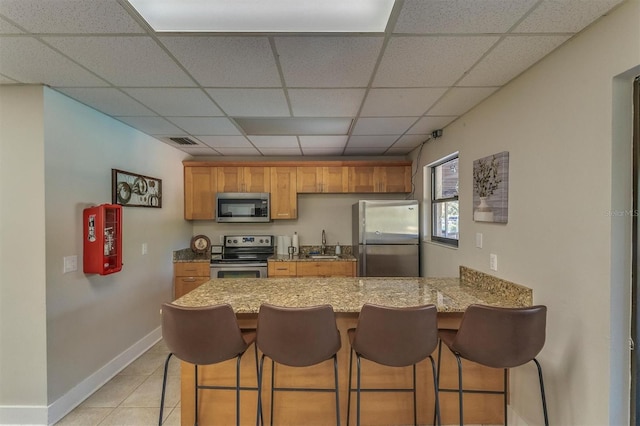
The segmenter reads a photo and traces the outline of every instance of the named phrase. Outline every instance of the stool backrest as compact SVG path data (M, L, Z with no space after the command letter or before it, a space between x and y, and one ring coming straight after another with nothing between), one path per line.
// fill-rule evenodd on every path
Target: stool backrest
M437 325L437 310L434 304L413 307L401 308L388 307L371 304L365 304L361 310L352 344L353 349L363 357L370 360L383 365L400 367L412 365L423 360L433 353L438 344Z
M243 338L234 312L231 306L227 304L199 307L186 307L166 303L162 305L161 320L163 338L170 352L183 361L199 365L208 365L231 359L244 352L248 346Z
M451 348L463 357L487 366L497 368L510 368L524 364L534 359L544 346L546 333L546 319L547 307L542 305L520 308L504 308L479 305L470 305L465 312L461 323Z
M259 349L267 356L278 363L298 367L315 365L330 358L337 353L341 346L340 336L336 323L335 314L331 305L325 305L297 308L276 306L268 304L262 304L259 310L256 341Z

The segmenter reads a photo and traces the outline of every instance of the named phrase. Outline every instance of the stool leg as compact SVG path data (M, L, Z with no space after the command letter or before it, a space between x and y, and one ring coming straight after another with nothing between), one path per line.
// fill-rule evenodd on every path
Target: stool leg
M504 369L503 394L504 416L504 421L505 426L508 426L507 405L507 397L508 375L508 369L506 368Z
M354 351L352 348L350 352L349 364L349 368L348 391L348 395L347 416L347 426L349 425L350 419L350 410L352 387L352 375L353 359L353 355Z
M458 375L459 397L459 414L460 426L464 425L463 418L463 398L462 375L462 367L461 360L458 354L454 353L455 356L457 361L458 367Z
M338 367L337 354L333 354L334 364L334 371L335 383L336 405L336 410L337 426L340 426L340 409L339 392L338 371Z
M258 381L259 379L260 371L258 363L258 350L257 345L258 344L254 343L254 353L255 357L256 375ZM260 424L264 424L263 414L261 406L259 412Z
M544 418L545 422L545 426L549 426L546 401L542 371L541 367L538 361L534 358L533 360L535 363L537 367L538 371L539 380L543 410Z
M195 365L195 373L194 377L195 381L194 389L195 395L194 402L195 400L195 421L194 426L198 426L198 367L199 366Z
M262 383L264 363L264 359L265 355L263 354L261 358L258 373L258 378L257 376L258 381L257 386L258 384L258 393L257 397L258 401L257 406L256 422L256 426L259 426L262 419L262 398L261 400L262 392ZM264 423L262 420L262 426Z
M413 364L412 368L413 372L413 406L414 422L414 426L417 426L417 404L416 383L416 364Z
M429 358L431 362L434 384L435 405L434 414L434 424L437 418L437 425L439 426L441 425L441 421L439 403L439 395L438 382L436 368L434 360L430 354Z
M360 418L361 384L361 359L359 354L356 354L357 372L357 416L356 420L357 422L357 426L360 426Z
M274 412L274 401L275 373L275 363L272 359L271 363L272 367L271 384L271 414L270 425L273 426Z
M236 425L239 426L240 424L240 367L241 355L239 355L238 357L237 355L236 376Z
M439 381L441 364L442 352L442 342L443 341L439 340L438 347L438 354L437 371L434 375L434 386L437 392L439 390ZM434 408L434 414L433 423L435 426L436 422L438 416L439 418L439 407ZM438 418L438 424L440 424L440 420Z
M173 354L171 353L170 352L166 359L164 369L163 381L161 397L160 408L159 418L158 425L160 426L162 425L163 417L163 412L165 396L166 386L167 375L169 362L170 359Z

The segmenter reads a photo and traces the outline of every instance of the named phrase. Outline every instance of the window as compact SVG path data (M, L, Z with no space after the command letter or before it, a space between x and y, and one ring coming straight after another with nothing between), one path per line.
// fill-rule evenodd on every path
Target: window
M431 166L431 204L432 208L431 223L431 240L458 247L459 206L458 201L458 157L456 153L456 157L450 157L441 162Z

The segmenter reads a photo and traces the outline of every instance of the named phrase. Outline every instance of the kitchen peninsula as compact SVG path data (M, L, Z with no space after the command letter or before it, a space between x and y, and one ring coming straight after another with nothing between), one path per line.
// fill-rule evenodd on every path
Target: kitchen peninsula
M359 311L365 302L400 307L434 303L439 311L439 327L457 328L463 311L472 303L511 307L528 306L533 303L530 289L461 266L461 278L370 278L358 277L312 278L224 279L210 280L173 303L184 306L202 306L227 302L236 310L241 327L255 327L257 313L262 303L296 307L330 304L334 307L343 346L338 355L340 388L341 414L346 423L349 346L346 329L356 326ZM275 396L275 423L295 425L329 424L332 418L334 401L332 395L298 392ZM404 393L366 393L362 400L362 424L375 425L407 424L412 422L411 395ZM200 424L232 424L235 415L233 392L203 391L200 395ZM331 363L327 362L318 366L294 369L278 365L278 386L330 386L333 379ZM465 397L465 419L471 423L502 423L502 398L491 395L472 394ZM411 380L411 368L384 368L363 360L363 387L408 387ZM431 424L433 417L433 387L430 362L418 364L418 418L420 424ZM193 424L193 367L183 363L182 370L181 420L183 425ZM202 368L199 373L202 384L234 385L235 361L215 365ZM473 386L484 388L501 388L502 371L469 364L465 366L465 371ZM457 395L443 393L440 398L444 424L457 422ZM243 391L241 424L255 423L256 391ZM454 388L456 381L455 359L444 350L441 385ZM242 359L242 386L256 386L253 348ZM269 363L265 364L263 401L266 419L270 414L269 388L271 379Z

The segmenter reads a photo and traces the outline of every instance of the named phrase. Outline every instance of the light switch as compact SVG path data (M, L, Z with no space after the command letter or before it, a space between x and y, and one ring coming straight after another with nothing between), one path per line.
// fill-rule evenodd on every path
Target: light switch
M63 258L63 273L74 272L72 271L77 271L77 255L73 255L71 256L67 256Z
M497 271L498 266L497 262L498 262L496 254L490 254L490 269L494 271Z
M476 233L476 248L482 248L483 244L483 234L481 233Z
M146 242L144 242L143 244L142 242L142 247L141 252L142 250L142 255L146 255L148 252L148 246Z

